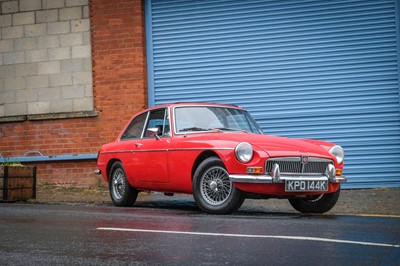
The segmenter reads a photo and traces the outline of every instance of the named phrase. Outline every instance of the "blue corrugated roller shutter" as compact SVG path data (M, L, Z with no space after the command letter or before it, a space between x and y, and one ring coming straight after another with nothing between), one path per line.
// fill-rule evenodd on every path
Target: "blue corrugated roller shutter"
M311 138L331 141L342 145L346 151L346 161L345 174L350 178L345 187L354 188L400 186L400 135L398 49L397 0L352 1L205 1L167 1L147 0L146 5L146 17L149 75L149 105L180 101L207 101L237 104L249 110L267 134L301 138Z

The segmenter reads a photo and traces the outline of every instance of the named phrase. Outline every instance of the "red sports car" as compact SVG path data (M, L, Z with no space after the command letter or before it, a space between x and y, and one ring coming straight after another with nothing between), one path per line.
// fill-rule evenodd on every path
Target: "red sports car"
M103 145L99 152L97 173L102 175L108 183L112 201L117 206L129 206L133 205L140 191L154 191L163 192L169 195L176 193L192 194L199 208L207 213L220 214L232 213L240 207L246 198L281 198L288 199L291 205L297 210L304 213L321 213L329 211L337 202L340 192L340 183L347 180L342 174L344 163L344 151L340 146L322 141L303 139L294 139L265 135L261 129L247 111L237 106L205 103L177 103L157 106L138 113L132 118L114 142Z

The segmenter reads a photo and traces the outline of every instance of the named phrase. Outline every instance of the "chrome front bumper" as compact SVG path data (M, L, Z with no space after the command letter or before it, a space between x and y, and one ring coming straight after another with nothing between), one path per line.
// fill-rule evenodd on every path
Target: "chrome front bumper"
M286 180L294 181L298 180L311 181L328 180L330 184L331 183L337 183L346 182L347 178L344 176L337 176L329 178L324 175L319 176L303 175L282 175L278 178L267 175L243 175L233 174L228 176L232 182L249 183L285 183Z
M239 174L233 174L228 176L232 182L251 183L285 183L285 181L327 181L330 183L335 183L346 182L347 178L344 176L336 176L336 170L333 164L327 164L324 174L302 173L281 173L280 167L278 163L275 163L272 167L270 175L266 175L246 174L243 175Z

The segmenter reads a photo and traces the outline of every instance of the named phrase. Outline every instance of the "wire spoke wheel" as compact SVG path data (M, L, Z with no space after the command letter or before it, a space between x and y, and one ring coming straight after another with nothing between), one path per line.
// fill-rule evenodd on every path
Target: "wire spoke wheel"
M244 200L244 193L235 187L233 183L230 181L229 174L224 165L221 159L214 157L210 157L201 162L194 173L193 180L193 195L197 205L202 210L208 213L215 214L229 214L239 209Z
M206 202L212 205L219 205L225 202L229 197L231 193L232 189L232 185L229 179L228 174L224 168L217 166L208 169L203 175L201 180L201 184L200 191L202 196Z
M124 197L126 184L125 174L122 169L118 168L113 174L111 184L112 188L112 192L116 200L120 200Z
M138 193L138 191L129 184L125 173L124 168L121 162L115 162L112 166L110 171L109 188L110 195L114 205L121 207L128 207L133 205L136 200Z

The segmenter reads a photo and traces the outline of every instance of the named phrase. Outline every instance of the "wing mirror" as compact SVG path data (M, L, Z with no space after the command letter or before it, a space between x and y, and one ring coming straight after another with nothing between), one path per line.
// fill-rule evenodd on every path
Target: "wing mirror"
M156 127L152 128L148 128L147 130L151 132L152 134L150 135L155 136L155 137L158 141L160 138L158 135L158 133L159 129Z

